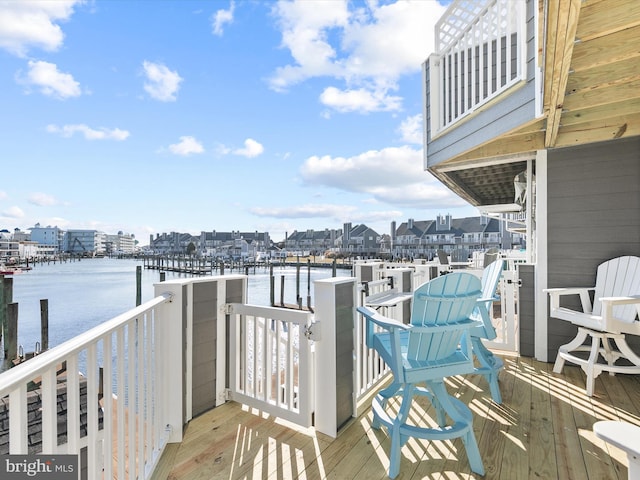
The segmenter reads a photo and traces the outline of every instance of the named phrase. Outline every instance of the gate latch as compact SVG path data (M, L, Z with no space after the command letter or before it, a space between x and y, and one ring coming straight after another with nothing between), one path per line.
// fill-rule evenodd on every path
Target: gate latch
M320 332L320 327L317 321L313 321L304 327L303 333L306 338L311 341L317 341L321 339Z

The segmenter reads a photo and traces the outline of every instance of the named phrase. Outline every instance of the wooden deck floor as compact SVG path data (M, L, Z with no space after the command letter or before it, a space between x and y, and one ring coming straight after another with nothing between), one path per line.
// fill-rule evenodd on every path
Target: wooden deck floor
M625 480L627 476L626 457L621 451L597 439L591 429L597 420L624 420L640 426L640 377L625 375L609 376L605 374L597 378L595 395L589 399L584 392L584 375L578 367L566 366L562 375L551 373L552 365L525 358L505 357L505 369L501 372L500 383L503 399L503 405L492 403L485 380L477 375L451 378L449 389L469 404L474 413L474 428L487 475L481 477L471 472L461 442L430 442L412 439L404 447L399 479L551 479ZM382 480L387 478L389 442L386 430L371 430L371 409L342 429L336 440L310 430L298 429L232 402L201 415L188 424L183 443L169 445L162 458L154 479L190 480L203 479L351 479ZM419 404L413 411L415 422L432 423L427 405Z

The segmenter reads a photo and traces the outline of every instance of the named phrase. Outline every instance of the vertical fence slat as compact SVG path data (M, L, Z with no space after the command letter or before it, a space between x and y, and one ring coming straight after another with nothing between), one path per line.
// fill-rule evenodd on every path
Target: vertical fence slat
M145 388L146 395L145 422L146 452L145 457L148 461L152 459L153 455L153 449L158 439L154 435L154 408L153 397L155 393L155 362L153 362L153 328L154 324L153 317L154 312L152 311L145 315L145 331L144 340L147 370L146 376L147 380Z
M112 366L113 356L113 350L112 334L108 334L104 339L103 348L103 383L102 387L103 397L102 399L104 412L103 437L104 437L103 454L105 459L104 464L104 478L113 478L113 413L113 370Z
M137 338L136 345L137 360L136 364L137 368L137 377L135 394L136 398L136 410L135 410L137 421L136 437L137 443L137 464L139 476L144 470L144 466L146 461L144 444L145 440L145 419L146 411L144 402L146 393L145 392L148 387L148 382L145 381L147 372L144 353L145 345L145 336L144 331L145 319L145 315L140 315L135 322L137 328L136 337Z
M136 334L132 323L127 324L127 364L128 362L126 389L126 396L127 400L125 413L127 426L127 436L126 440L127 446L127 453L128 477L132 480L136 479L136 444L135 440L136 436L136 424L135 409L136 403L135 399L136 395L136 366L134 360L136 358L135 351Z
M125 333L124 328L117 331L117 356L116 354L117 367L117 439L118 478L125 478L126 465L125 458L125 443L126 439L125 418L125 399L126 395L125 374Z
M99 426L98 407L98 377L97 354L97 348L95 343L91 343L87 348L86 399L87 423L87 458L88 476L89 480L98 478L97 472L102 469L101 460L98 457Z
M28 454L28 441L27 428L28 424L27 399L27 388L25 383L12 390L9 396L10 405L9 426L9 454Z
M76 354L66 359L67 369L66 375L67 379L66 385L67 391L67 453L74 454L79 451L80 432L79 423L80 411L79 400L79 375L78 358Z
M41 400L42 412L42 453L55 453L57 449L57 388L56 369L54 367L48 369L42 376L41 390L42 394Z

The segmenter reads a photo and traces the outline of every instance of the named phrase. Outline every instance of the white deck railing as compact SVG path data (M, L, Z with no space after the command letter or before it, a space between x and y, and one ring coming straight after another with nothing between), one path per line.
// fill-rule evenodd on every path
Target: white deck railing
M432 136L463 118L511 87L526 78L526 0L458 0L453 2L436 25L435 32L436 51L429 59L429 70L431 121Z
M163 295L98 326L3 373L0 378L0 398L9 398L9 454L41 453L46 454L80 454L81 449L87 448L87 475L89 479L116 478L148 478L168 439L169 433L167 416L170 408L167 390L172 388L165 369L166 363L161 357L170 353L171 345L166 326L170 319L164 312L171 299L170 295ZM42 435L41 451L34 451L29 445L29 426L33 427L27 411L28 386L39 383L42 418L40 423ZM61 395L66 396L66 442L59 445L58 410ZM62 365L66 365L66 375L59 374ZM102 368L104 381L100 384ZM179 338L176 347L180 349Z

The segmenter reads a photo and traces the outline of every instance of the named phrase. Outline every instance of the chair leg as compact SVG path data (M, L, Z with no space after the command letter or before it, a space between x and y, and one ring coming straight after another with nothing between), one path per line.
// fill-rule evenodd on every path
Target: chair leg
M498 382L498 376L499 372L504 366L502 359L496 356L484 346L481 338L473 336L471 338L473 352L481 365L481 368L476 369L476 373L484 375L488 381L492 398L498 404L502 404L501 394Z
M384 389L379 392L376 397L377 400L380 404L383 410L386 407L387 401L397 393L401 389L402 385L394 381L391 385ZM381 424L380 419L375 410L372 423L372 428L376 429L380 429L382 425Z
M403 384L402 401L398 414L394 420L391 430L391 445L390 458L389 477L393 479L398 475L401 461L401 449L406 441L402 435L401 429L406 424L411 406L415 384Z
M555 373L561 373L565 362L565 357L562 355L575 350L581 347L584 343L587 337L588 333L585 329L579 327L576 337L572 341L567 344L560 346L558 352L554 366L553 371Z
M595 378L596 378L601 371L596 371L596 365L598 356L600 352L601 338L600 336L591 335L592 339L591 352L588 359L586 366L583 367L585 371L586 375L586 392L589 397L593 396Z
M439 400L443 408L451 419L456 424L463 424L467 427L465 433L461 435L470 466L472 471L480 475L484 475L485 471L475 436L473 430L473 417L470 408L459 400L449 395L442 381L427 381L428 388L433 392L435 398Z
M625 336L623 335L617 336L612 336L612 337L618 349L622 354L621 356L623 357L634 365L640 368L640 358L627 344ZM629 370L635 370L632 366Z

